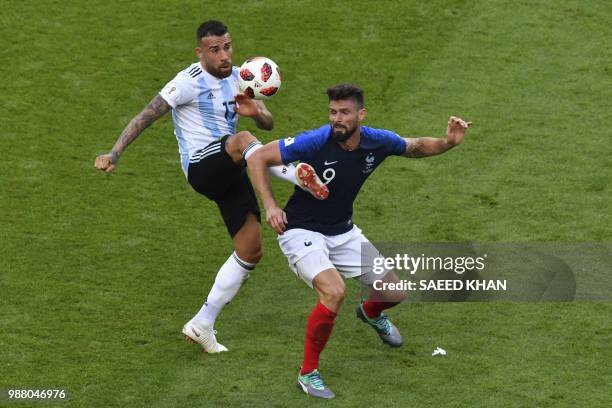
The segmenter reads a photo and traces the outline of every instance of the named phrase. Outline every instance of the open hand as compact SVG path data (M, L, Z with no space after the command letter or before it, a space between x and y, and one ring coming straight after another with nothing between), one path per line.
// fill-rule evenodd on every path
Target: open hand
M235 97L235 109L238 114L242 116L251 117L256 116L259 112L259 108L256 101L243 93L238 93Z
M455 146L461 143L465 136L466 131L472 124L472 122L467 122L458 117L452 116L449 119L447 128L446 133L446 141L450 146Z

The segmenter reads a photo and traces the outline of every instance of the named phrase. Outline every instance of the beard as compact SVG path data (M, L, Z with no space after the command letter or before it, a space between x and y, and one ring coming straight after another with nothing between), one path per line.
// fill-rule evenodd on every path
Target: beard
M216 72L214 73L210 73L214 76L220 79L223 79L229 77L232 73L232 71L231 66L229 70L230 71L223 71L220 69L216 70Z
M350 138L353 133L355 132L356 128L356 127L349 129L345 127L342 126L342 128L332 128L332 139L337 142L343 142Z
M223 79L229 77L232 73L232 64L230 63L228 68L224 67L224 68L219 67L215 69L211 68L213 67L206 66L206 71L210 74L219 79Z

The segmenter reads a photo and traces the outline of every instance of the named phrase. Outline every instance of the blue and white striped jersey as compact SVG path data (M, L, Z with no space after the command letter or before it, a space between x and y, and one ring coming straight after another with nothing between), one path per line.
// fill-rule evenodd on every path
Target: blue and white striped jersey
M236 133L236 127L239 116L234 109L234 98L238 91L238 83L239 67L233 67L232 75L223 79L216 78L203 69L200 62L196 62L177 74L158 94L173 108L172 113L175 132L178 143L182 168L186 176L190 159L194 154L208 145L226 135Z

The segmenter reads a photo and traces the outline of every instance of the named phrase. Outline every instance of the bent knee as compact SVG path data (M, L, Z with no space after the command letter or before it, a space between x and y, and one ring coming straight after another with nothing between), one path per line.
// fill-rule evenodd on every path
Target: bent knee
M245 151L249 146L255 142L258 142L257 138L248 131L241 131L231 136L226 143L225 147L226 151L235 163L243 163L243 156Z
M235 141L236 145L236 148L241 152L249 146L252 142L257 141L257 139L253 134L248 131L241 131L232 136L232 137Z
M257 264L262 259L263 255L263 250L261 245L254 245L246 249L241 249L236 248L236 253L240 259L253 264Z
M322 292L323 297L330 302L338 304L342 303L345 297L345 285L343 281L328 287Z

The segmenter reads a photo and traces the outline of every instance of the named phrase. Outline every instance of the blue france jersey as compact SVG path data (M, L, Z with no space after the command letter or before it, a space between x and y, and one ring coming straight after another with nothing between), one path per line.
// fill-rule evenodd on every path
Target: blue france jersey
M319 232L325 235L337 235L349 231L352 227L353 203L362 185L377 166L389 155L402 155L406 149L406 141L394 132L382 129L376 129L365 126L361 126L361 138L358 148L352 151L343 150L332 138L332 130L330 124L320 128L303 132L294 137L280 140L279 145L282 161L286 164L298 160L310 164L330 190L330 196L325 200L317 200L308 193L297 187L285 207L288 222L287 229L301 228Z

